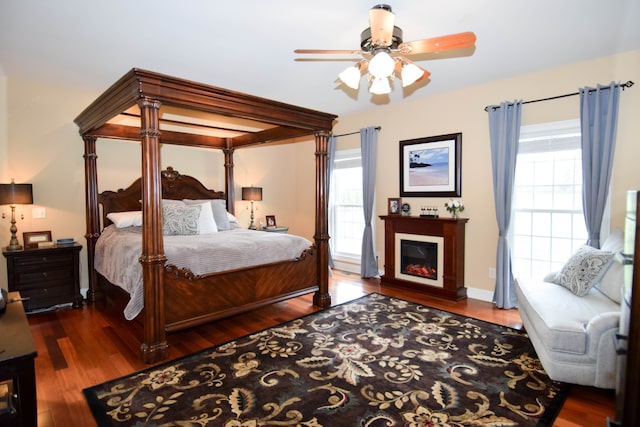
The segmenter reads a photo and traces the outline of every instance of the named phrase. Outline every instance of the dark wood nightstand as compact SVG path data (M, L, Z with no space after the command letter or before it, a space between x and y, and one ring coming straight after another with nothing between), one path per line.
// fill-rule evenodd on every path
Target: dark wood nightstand
M19 300L21 296L18 292L10 292L7 300L16 302L8 302L5 314L0 315L0 331L2 338L0 342L0 384L12 391L9 405L0 414L0 425L10 427L37 427L37 414L36 385L34 365L34 360L37 355L37 351L22 304Z
M288 232L288 228L290 227L264 227L266 228L262 228L261 231L272 232L285 234Z
M43 248L19 250L20 251L4 251L3 254L7 260L8 286L9 291L19 291L23 298L30 298L23 302L26 311L30 311L52 307L59 304L71 303L75 309L81 307L83 299L80 290L79 255L82 245L75 244Z

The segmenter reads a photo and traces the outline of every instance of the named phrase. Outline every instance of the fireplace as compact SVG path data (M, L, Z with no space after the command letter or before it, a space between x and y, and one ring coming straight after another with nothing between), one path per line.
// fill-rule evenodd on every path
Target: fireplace
M395 270L396 268L395 276L404 280L410 281L420 284L443 287L443 256L444 238L437 236L427 236L402 233L395 233L395 251L396 255Z
M408 288L414 291L422 292L449 299L458 300L466 298L466 289L464 285L464 263L465 229L467 218L433 218L398 215L379 216L385 221L385 258L384 273L381 279L381 286L390 286Z

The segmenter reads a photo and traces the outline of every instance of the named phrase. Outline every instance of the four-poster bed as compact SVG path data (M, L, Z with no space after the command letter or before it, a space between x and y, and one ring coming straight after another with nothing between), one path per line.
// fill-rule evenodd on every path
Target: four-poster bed
M93 302L102 299L110 286L95 269L96 244L103 229L110 222L104 219L108 213L140 210L142 214L140 263L144 290L144 309L140 315L145 330L141 348L143 360L150 364L168 357L167 331L180 329L250 310L255 307L312 292L314 305L325 308L331 305L331 297L328 291L327 160L327 143L336 115L320 112L139 69L132 69L100 96L75 119L84 142L86 208L89 281L88 301ZM227 208L231 214L234 208L233 150L271 142L280 142L310 135L315 137L316 198L314 244L294 259L210 274L197 275L179 265L168 265L164 250L163 225L163 199L225 199ZM96 142L98 138L137 140L141 142L142 161L141 178L126 189L98 194ZM225 192L218 192L207 189L197 180L173 170L161 171L160 144L172 144L220 149L224 152Z

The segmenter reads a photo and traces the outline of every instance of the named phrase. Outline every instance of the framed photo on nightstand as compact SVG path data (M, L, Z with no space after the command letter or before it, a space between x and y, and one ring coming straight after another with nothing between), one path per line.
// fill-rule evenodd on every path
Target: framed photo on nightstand
M51 231L38 231L36 232L23 232L24 246L25 249L29 249L38 248L40 243L47 243L52 242L52 236Z
M277 227L275 215L268 215L264 218L266 218L266 227L269 228L273 228Z

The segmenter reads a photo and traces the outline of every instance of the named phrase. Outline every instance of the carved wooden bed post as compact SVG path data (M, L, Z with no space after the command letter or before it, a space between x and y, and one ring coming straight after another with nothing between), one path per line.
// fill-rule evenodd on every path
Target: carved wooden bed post
M329 132L325 131L315 132L316 150L316 200L315 233L314 238L318 253L318 280L319 290L314 294L313 301L314 305L324 308L331 306L331 296L328 290L329 276L328 266L329 260L328 208L328 142Z
M102 296L98 283L97 274L94 268L94 258L96 241L100 235L100 225L98 201L97 168L96 137L83 135L84 147L85 183L86 215L86 232L85 237L87 241L89 282L87 298L89 302L94 302Z
M225 190L227 205L227 209L231 214L235 214L235 195L234 172L234 167L233 158L234 150L231 145L231 141L227 139L225 142L225 147L223 150L225 161L224 159L225 177Z
M153 363L168 357L168 344L166 340L165 324L164 295L164 265L166 261L162 231L162 221L161 202L162 196L160 150L160 132L159 115L160 101L147 98L139 100L141 117L142 177L142 210L143 214L142 247L142 253L140 257L143 273L145 310L144 311L144 341L141 346L143 360L147 363Z

